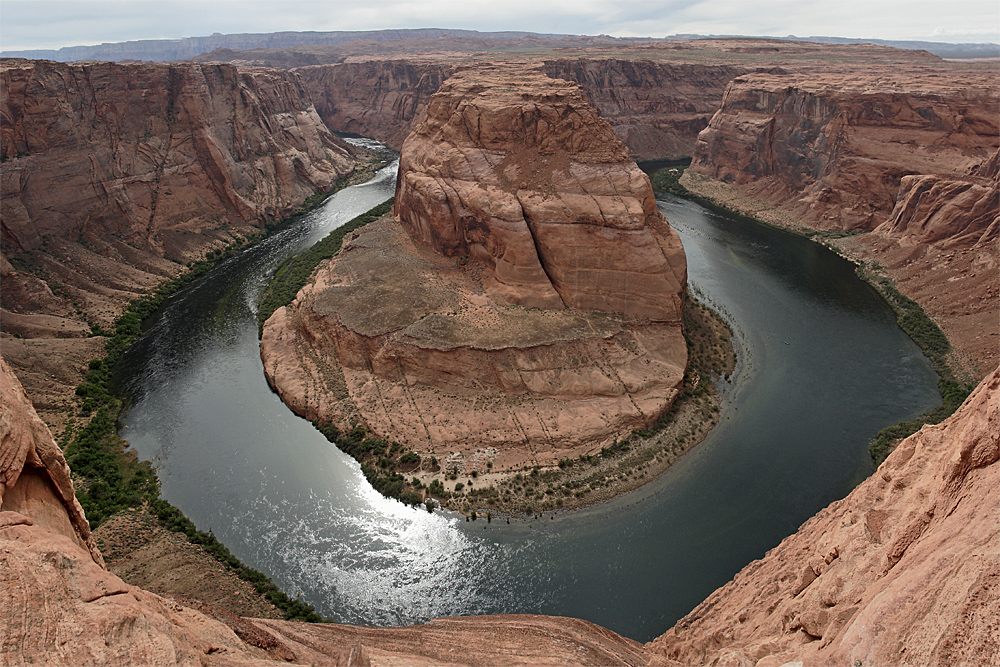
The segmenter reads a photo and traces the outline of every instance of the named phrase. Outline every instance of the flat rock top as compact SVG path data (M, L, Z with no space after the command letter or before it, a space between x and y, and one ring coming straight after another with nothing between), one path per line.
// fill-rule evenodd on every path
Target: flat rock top
M317 294L313 308L321 315L338 315L345 327L370 338L399 332L416 346L442 350L466 347L485 349L522 348L590 337L610 337L623 329L623 319L609 314L574 310L543 310L494 303L484 292L480 278L485 268L480 262L445 258L426 247L415 245L396 220L382 220L366 226L345 243L340 255L322 270L316 284Z

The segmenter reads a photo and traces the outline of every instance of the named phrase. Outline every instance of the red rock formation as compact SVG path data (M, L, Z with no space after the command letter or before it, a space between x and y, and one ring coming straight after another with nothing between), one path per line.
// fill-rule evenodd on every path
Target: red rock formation
M497 301L535 307L592 309L665 322L679 323L687 269L679 240L658 211L648 179L629 159L627 150L615 137L609 125L586 103L578 86L525 69L479 67L455 74L430 100L426 117L406 141L401 152L395 213L413 238L421 240L446 257L468 256L485 262L493 272L487 281L487 293Z
M775 666L800 660L803 665L988 665L1000 661L1000 473L1000 371L990 374L951 418L905 439L872 477L816 515L762 559L750 564L649 647L682 664Z
M124 305L182 271L184 263L203 257L207 250L256 232L266 219L283 217L315 192L325 190L354 167L353 154L321 123L295 75L286 72L238 69L231 66L97 63L72 65L7 59L0 62L0 227L4 354L30 388L47 420L57 421L89 358L97 355L89 321L109 329Z
M611 124L616 134L637 160L691 155L696 137L717 110L727 83L747 69L735 65L713 64L664 63L653 60L602 57L598 58L550 58L541 63L548 76L577 82L600 115ZM364 134L399 148L418 120L431 96L454 69L453 61L431 55L393 58L371 58L364 61L302 67L295 70L300 76L323 121L334 130Z
M441 458L455 451L470 463L479 449L497 448L497 469L533 463L547 465L598 447L657 419L673 402L687 362L680 322L686 271L680 240L657 211L647 177L628 160L626 150L571 83L549 79L539 72L489 67L455 75L432 98L426 118L403 146L395 209L402 223L373 223L359 232L288 308L279 309L265 325L260 349L270 383L297 413L346 428L361 420L374 432Z
M735 77L746 72L746 68L737 65L660 62L649 58L650 54L637 50L638 59L602 58L551 59L544 62L544 71L551 77L577 82L601 117L610 123L616 135L627 147L634 160L683 157L693 155L696 137L718 109L727 84Z
M135 246L174 256L173 237L189 232L241 224L259 225L266 219L284 216L309 195L328 188L354 166L348 148L324 127L295 76L281 71L242 70L226 65L124 65L104 63L70 65L41 61L5 60L0 68L3 95L0 104L3 164L2 237L6 254L40 247L44 237L75 238L92 233L102 237L113 236Z
M398 149L411 131L412 125L425 108L430 97L448 76L453 66L448 63L415 57L403 60L370 60L329 65L306 66L296 69L319 115L329 128L342 132L350 132L374 138Z
M740 187L800 218L804 223L828 229L872 229L885 219L895 204L901 179L908 174L962 173L993 152L1000 142L1000 106L996 76L988 70L957 67L943 75L933 68L913 66L895 71L873 67L870 72L843 74L832 66L824 73L747 74L734 79L725 93L721 108L699 137L691 170Z

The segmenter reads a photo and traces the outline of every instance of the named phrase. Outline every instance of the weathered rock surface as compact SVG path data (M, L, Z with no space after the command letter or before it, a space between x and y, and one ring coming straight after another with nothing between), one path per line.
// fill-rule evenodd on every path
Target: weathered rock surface
M1000 466L1000 371L991 373L951 418L938 425L928 426L902 442L875 473L846 497L824 509L762 559L752 563L648 647L682 664L775 666L798 661L805 665L982 665L1000 662Z
M402 223L383 221L361 229L287 308L278 310L264 326L261 349L268 380L294 410L310 419L331 420L343 429L360 420L378 434L437 455L497 447L500 465L551 464L566 456L590 450L657 419L674 402L687 360L680 315L687 270L679 239L656 209L647 177L628 159L626 150L583 99L577 85L544 77L540 72L485 68L454 76L433 98L424 121L403 146L395 209Z
M893 211L902 177L913 174L962 174L995 151L1000 141L1000 87L994 70L959 65L950 70L916 64L900 69L873 67L863 73L820 72L742 75L733 80L709 126L699 135L691 170L738 186L775 204L807 224L826 229L873 229Z
M696 138L718 108L728 82L747 69L738 65L659 62L648 58L648 53L640 52L617 57L546 58L538 63L550 77L576 82L602 118L610 123L615 133L636 160L692 155ZM440 55L429 54L422 56L368 58L340 63L296 68L322 120L334 130L363 134L400 148L441 83L455 71L454 59L447 60Z
M46 344L56 356L71 348L73 358L89 348L90 321L108 328L126 303L182 271L184 264L238 237L254 234L267 219L283 217L316 191L324 191L355 166L351 150L322 124L295 74L219 65L189 65L92 63L75 65L7 59L0 61L0 231L5 355L21 374L50 420L48 409L66 401L80 375L52 395L48 382L34 383L38 367L27 361L42 354ZM30 350L8 335L34 340Z
M132 245L172 256L171 235L230 225L254 224L285 215L315 191L327 189L354 166L348 148L323 126L296 76L282 71L243 70L227 65L122 65L110 63L71 65L40 61L4 60L0 69L2 80L3 240L7 254L40 247L44 237L75 238L82 235L114 236Z
M413 57L403 60L369 60L336 64L301 67L295 70L300 77L319 115L327 126L337 131L354 133L373 138L399 149L410 132L413 124L426 107L427 102L449 75L453 67L449 63Z
M633 57L552 58L544 61L544 70L550 77L577 82L601 117L610 123L616 135L628 148L632 157L637 160L692 156L698 133L705 128L720 104L727 85L735 77L747 71L745 67L735 64L711 63L660 62L649 57L650 53L637 48Z
M447 257L470 257L485 262L493 273L485 280L487 293L493 300L533 307L591 309L661 322L680 323L687 268L679 239L659 213L649 182L609 127L586 102L578 86L534 71L500 66L470 69L451 77L431 99L425 118L403 145L394 211L411 236Z

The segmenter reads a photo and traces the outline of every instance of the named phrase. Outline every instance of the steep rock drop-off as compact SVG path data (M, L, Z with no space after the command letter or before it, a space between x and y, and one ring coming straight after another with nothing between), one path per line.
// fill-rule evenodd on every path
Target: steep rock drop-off
M728 89L722 107L699 137L694 160L681 182L690 189L775 224L853 234L848 238L829 240L852 259L890 277L904 294L917 301L942 328L955 349L954 366L969 379L980 379L1000 362L1000 334L998 328L1000 264L996 252L997 217L1000 213L995 156L1000 138L1000 79L994 69L970 65L917 63L895 69L877 68L855 74L827 74L806 80L800 75L749 74L736 78Z
M477 452L496 447L498 468L545 464L597 448L660 417L676 397L687 359L680 321L687 270L679 239L656 208L648 179L628 158L626 150L572 83L550 79L537 70L483 67L458 72L431 100L426 118L405 142L401 157L395 210L399 220L373 223L346 239L342 250L286 308L279 309L265 325L260 348L266 375L286 403L306 418L330 421L343 430L360 421L380 435L441 458L457 449L472 467Z
M637 160L691 155L698 132L705 128L720 102L727 83L747 69L727 64L662 63L645 58L550 58L538 63L550 77L572 81L580 85L587 98ZM332 129L371 136L398 149L413 128L431 97L456 68L452 61L433 55L402 58L371 58L361 61L296 68L323 121Z
M772 667L798 661L807 666L842 665L993 665L1000 660L1000 474L1000 372L998 368L980 384L952 417L937 425L930 425L903 441L881 466L844 499L830 504L764 557L746 567L648 647L683 665L752 665Z
M125 65L102 63L69 65L42 61L4 60L0 64L0 144L2 149L0 219L4 354L19 373L48 420L63 410L89 359L98 355L102 339L89 337L92 322L108 329L125 304L181 272L184 264L232 240L255 233L266 220L284 217L315 192L325 191L354 168L354 150L329 132L317 115L296 76L287 72L237 68L227 65Z

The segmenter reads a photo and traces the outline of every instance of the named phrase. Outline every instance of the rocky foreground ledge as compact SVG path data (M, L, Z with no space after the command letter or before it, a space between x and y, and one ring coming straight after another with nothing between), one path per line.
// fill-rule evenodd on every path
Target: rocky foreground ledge
M658 211L649 181L608 126L586 102L578 86L530 69L489 66L458 72L431 99L426 117L402 147L394 219L371 224L346 239L340 254L324 266L290 306L278 310L264 326L260 351L269 381L291 408L308 419L329 422L345 432L357 424L465 472L547 465L593 451L659 419L676 399L688 358L681 324L687 265L679 239Z

